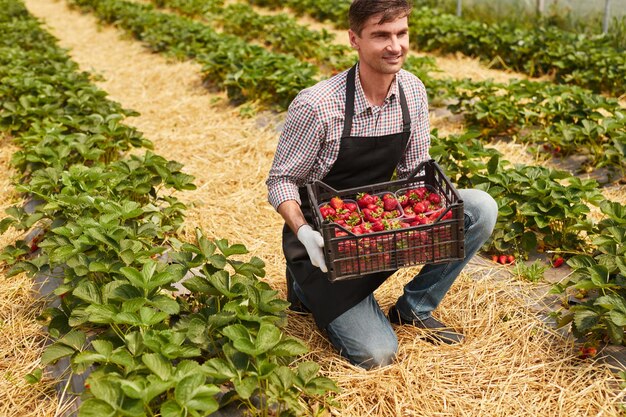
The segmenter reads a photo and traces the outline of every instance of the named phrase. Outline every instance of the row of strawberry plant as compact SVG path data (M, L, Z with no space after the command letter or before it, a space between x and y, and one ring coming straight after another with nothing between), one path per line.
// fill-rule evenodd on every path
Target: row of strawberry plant
M201 18L212 25L219 27L223 32L241 37L248 42L258 41L271 50L275 52L290 54L301 60L311 62L322 69L337 70L345 68L351 65L356 61L356 57L347 46L337 44L333 42L334 36L325 30L316 31L299 24L290 16L284 13L273 15L260 15L249 5L242 3L234 3L223 7L223 1L215 1L216 4L207 7L212 3L174 0L152 0L152 3L161 8L168 8L184 15L195 18Z
M91 11L101 20L125 30L157 52L165 52L180 58L193 58L203 65L203 74L205 81L217 87L226 89L230 98L237 102L248 100L277 105L280 108L286 108L290 102L301 89L314 83L317 78L318 70L316 66L302 62L290 55L269 52L265 48L245 42L235 36L219 33L207 26L186 17L158 12L150 5L118 0L75 0L70 3L87 11Z
M548 74L553 76L556 82L576 85L617 96L626 94L626 55L623 51L615 49L606 37L597 37L574 34L554 27L538 27L531 30L515 26L507 22L489 25L476 21L470 21L426 7L415 8L410 18L410 34L415 46L424 51L461 52L469 56L485 59L495 68L512 69L533 76ZM347 27L347 11L351 2L345 1L305 1L249 0L249 3L274 8L288 6L298 13L307 14L321 20L328 20L341 27Z
M333 42L334 36L324 30L316 31L300 24L292 17L284 13L273 15L262 15L256 12L251 6L241 3L236 3L221 7L223 1L217 0L213 3L183 1L179 0L151 0L157 7L166 8L180 14L197 19L201 19L210 26L219 27L223 32L237 36L248 42L255 42L261 39L264 46L275 52L289 54L300 60L314 64L324 73L336 73L353 65L357 59L356 54L352 53L350 48ZM407 60L405 67L412 72L424 76L430 71L434 70L434 60L429 57L422 57L410 56Z
M590 171L598 167L609 166L622 172L626 166L626 111L617 100L601 96L576 86L568 86L524 80L513 80L505 84L487 81L477 82L464 80L447 84L442 88L438 88L436 81L433 85L435 90L455 100L454 104L447 106L454 112L463 114L467 125L481 130L485 137L502 136L514 136L522 141L537 145L537 152L550 154L552 156L584 155L586 159L580 170Z
M38 200L34 212L15 205L0 223L0 233L11 227L26 231L35 228L43 232L29 247L23 238L3 250L0 259L9 266L7 277L22 272L47 275L61 271L63 282L54 292L53 305L42 314L54 343L47 347L42 358L43 366L70 356L72 372L90 371L79 411L80 416L125 415L159 415L168 416L206 415L230 404L243 404L254 414L312 415L307 401L326 401L335 387L332 381L318 375L318 365L308 362L290 365L295 357L308 351L303 343L282 333L287 304L260 278L264 276L264 263L255 257L242 262L245 247L222 240L211 240L198 230L195 244L178 241L176 233L183 221L185 206L170 193L161 196L160 189L182 190L194 188L191 177L181 172L182 165L151 153L127 155L128 145L121 138L134 138L136 146L149 144L139 133L121 123L125 115L135 114L106 99L106 94L90 84L89 75L79 70L17 0L0 0L0 78L3 84L19 88L23 97L38 97L37 103L26 99L11 102L12 89L0 89L4 105L0 110L3 131L13 134L20 149L13 163L19 174L17 190ZM49 154L43 154L39 141L46 140L47 135L58 139L48 141ZM174 285L183 279L187 294L176 293ZM108 152L111 143L121 144L115 151Z
M500 204L498 222L487 249L503 253L541 251L554 251L566 258L572 272L567 278L554 286L552 292L565 295L565 299L582 298L581 302L555 311L551 313L560 327L570 325L575 336L585 338L587 344L594 347L602 343L624 344L626 324L626 205L604 200L594 180L581 180L564 172L536 166L514 166L503 160L497 151L483 146L476 132L458 136L438 137L435 130L430 154L443 165L453 181L461 187L474 187L488 191ZM588 219L590 205L599 206L603 217L598 223Z
M519 255L543 246L547 249L582 251L588 246L584 228L589 210L589 205L597 204L601 198L596 181L582 181L564 172L538 167L527 167L513 166L492 150L485 149L477 139L477 135L470 134L459 137L435 138L432 153L445 165L450 176L461 186L484 188L501 201L499 221L491 243L491 250L504 252L517 251ZM450 92L459 88L459 84L445 80L435 85Z

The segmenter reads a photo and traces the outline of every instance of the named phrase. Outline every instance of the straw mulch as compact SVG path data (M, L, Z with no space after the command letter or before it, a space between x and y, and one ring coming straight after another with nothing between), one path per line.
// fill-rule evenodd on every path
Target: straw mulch
M315 327L310 317L290 313L287 332L307 341L312 350L306 357L320 362L324 373L337 381L343 392L337 396L342 408L332 414L345 417L381 416L617 416L623 393L608 367L598 362L576 360L572 342L544 324L535 312L534 298L527 296L534 287L512 280L503 268L472 266L460 277L438 311L438 316L466 333L466 341L458 346L434 346L423 341L417 328L397 328L400 345L397 362L392 366L368 372L350 365L336 354ZM238 110L229 106L222 95L209 93L200 85L198 64L168 62L163 56L150 54L136 42L120 39L119 32L110 28L99 28L93 18L67 10L63 4L47 0L28 0L27 5L33 14L46 19L51 30L82 68L103 76L98 85L126 107L138 110L142 115L129 121L155 143L156 152L184 164L188 173L196 176L197 190L178 195L190 205L183 235L190 238L195 227L200 227L213 236L245 244L252 254L266 261L267 281L283 295L285 291L283 279L284 261L280 248L281 219L266 202L265 180L275 149L277 138L275 127L282 117L264 114L250 120L239 117ZM54 415L56 399L51 397L49 388L18 383L20 375L36 367L44 338L30 312L33 302L26 283L21 285L13 279L2 287L3 336L7 325L12 329L0 342L0 350L11 361L21 360L23 367L12 366L12 383L0 387L0 415L23 416ZM403 285L419 268L400 271L377 291L378 302L386 309L394 302ZM0 152L0 169L7 173L6 160L11 151L5 151L6 139ZM0 204L9 205L15 196L3 187ZM4 236L0 244L8 244L16 236ZM9 317L5 311L20 312Z
M6 270L0 269L0 375L0 416L17 415L52 415L56 407L56 395L53 388L53 381L45 381L44 383L31 386L26 383L24 376L34 370L38 365L45 338L41 331L41 326L35 321L39 308L31 292L32 282L24 274L9 278L5 276ZM12 144L10 138L0 135L0 207L0 212L4 217L4 210L18 202L19 198L11 182L14 173L9 166L10 157L17 149ZM0 237L0 248L15 242L19 235L14 231L9 231Z

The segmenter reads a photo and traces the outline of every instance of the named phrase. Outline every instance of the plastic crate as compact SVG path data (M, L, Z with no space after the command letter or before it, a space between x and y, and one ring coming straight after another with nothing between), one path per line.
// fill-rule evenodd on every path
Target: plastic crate
M314 211L313 215L316 229L321 233L324 239L324 252L326 264L329 270L328 276L330 281L354 279L367 274L385 271L393 271L400 268L429 263L442 263L464 259L464 218L463 203L457 191L434 160L430 160L420 164L409 178L342 190L336 190L321 181L316 181L307 185L307 192ZM346 199L353 199L359 193L365 192L372 194L391 192L413 187L425 187L435 190L445 199L445 208L433 223L358 235L335 223L323 220L319 208L322 203L336 196ZM441 219L448 211L452 211L452 217L445 220ZM337 231L345 232L345 236L336 236Z

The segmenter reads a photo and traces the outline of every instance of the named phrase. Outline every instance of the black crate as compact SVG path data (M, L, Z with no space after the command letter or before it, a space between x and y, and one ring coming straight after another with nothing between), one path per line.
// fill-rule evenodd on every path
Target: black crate
M316 181L307 185L308 194L314 213L315 227L324 237L324 251L326 264L329 270L328 276L331 281L357 278L364 275L384 271L393 271L400 268L429 263L443 263L464 258L464 216L463 203L457 191L434 160L430 160L420 164L416 170L406 179L341 190L336 190L321 181ZM445 200L445 208L433 223L358 235L333 222L323 220L319 208L321 204L335 196L345 199L354 199L357 193L365 192L373 194L387 191L393 193L408 187L426 187L436 190ZM452 211L452 217L445 220L441 219L448 211ZM337 231L347 232L346 236L336 236Z

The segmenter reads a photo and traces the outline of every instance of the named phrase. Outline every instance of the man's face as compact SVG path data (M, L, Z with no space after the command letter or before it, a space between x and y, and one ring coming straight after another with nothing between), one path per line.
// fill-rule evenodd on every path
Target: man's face
M409 46L408 18L404 17L388 22L379 25L380 16L371 16L364 26L360 37L350 29L349 34L351 44L358 52L361 67L365 66L369 70L379 74L395 74L400 70L406 58Z

